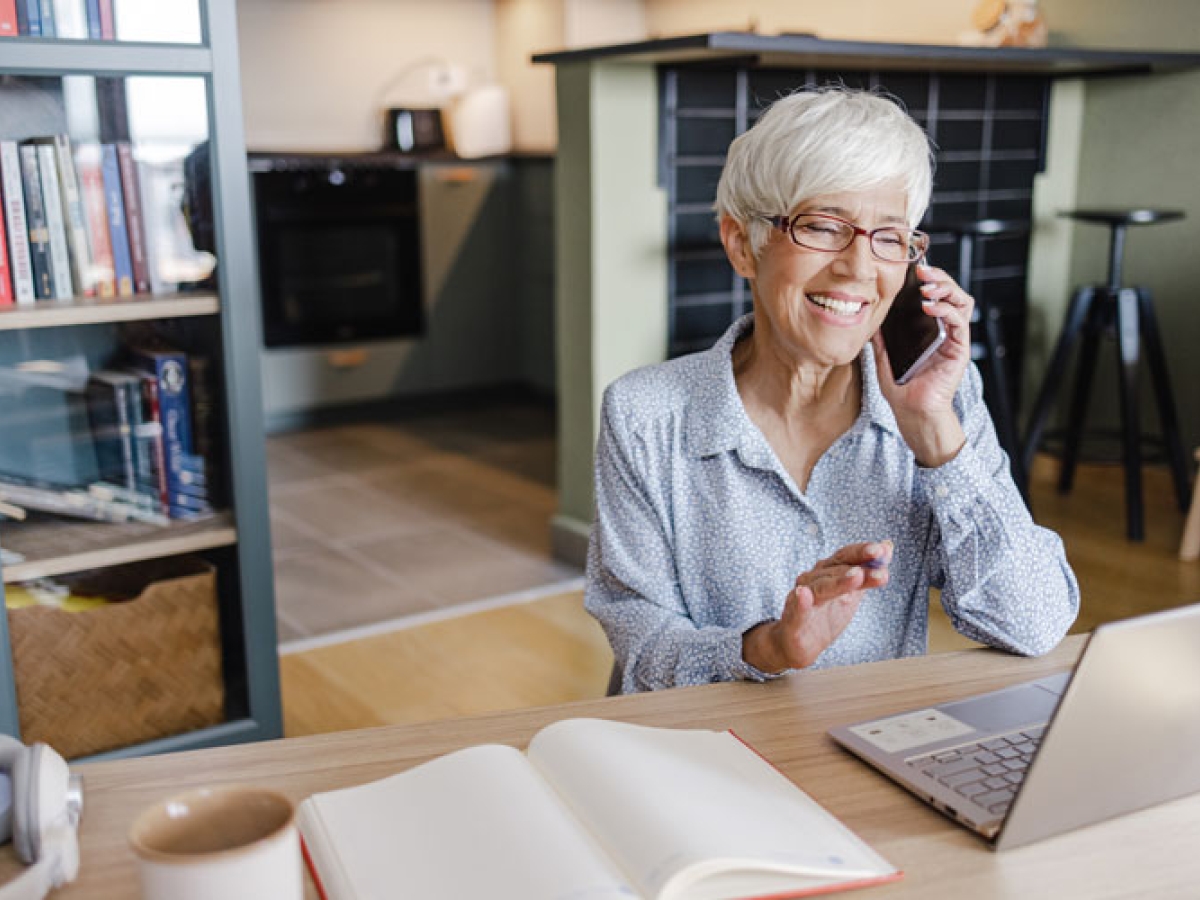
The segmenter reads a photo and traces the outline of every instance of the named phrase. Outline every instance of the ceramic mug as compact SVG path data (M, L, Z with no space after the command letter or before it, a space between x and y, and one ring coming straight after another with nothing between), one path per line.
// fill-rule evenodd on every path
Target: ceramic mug
M129 841L138 861L142 895L145 900L260 900L303 900L302 869L294 806L288 798L274 791L248 786L220 786L198 789L166 799L141 812L130 830Z

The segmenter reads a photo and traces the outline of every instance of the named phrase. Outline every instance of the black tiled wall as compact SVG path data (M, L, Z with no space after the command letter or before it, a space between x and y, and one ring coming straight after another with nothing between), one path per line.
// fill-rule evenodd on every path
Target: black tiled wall
M956 273L959 253L953 237L937 224L991 217L1031 222L1033 178L1043 165L1049 78L1041 76L891 72L829 72L700 67L664 67L660 72L661 176L668 192L671 263L669 275L670 355L676 356L709 346L733 320L751 308L750 294L744 282L731 271L720 245L712 204L728 142L748 128L772 100L802 87L834 83L885 91L898 99L927 132L937 149L933 201L923 224L932 234L931 262ZM970 292L1000 310L1014 386L1018 384L1025 327L1028 236L977 239Z

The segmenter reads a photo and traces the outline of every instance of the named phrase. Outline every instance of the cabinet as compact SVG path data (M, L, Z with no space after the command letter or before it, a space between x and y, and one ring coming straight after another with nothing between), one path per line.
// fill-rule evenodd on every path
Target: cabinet
M134 755L273 738L282 735L261 404L258 294L238 72L235 0L173 0L155 3L117 3L116 39L0 38L0 141L18 141L66 133L76 147L113 140L128 140L135 157L166 172L167 190L176 189L186 167L212 211L208 271L168 272L167 286L156 281L155 291L101 299L74 294L70 299L40 300L0 308L0 377L0 394L28 381L28 373L59 367L66 372L107 367L134 334L155 334L208 361L210 441L207 448L214 514L191 522L172 517L166 524L96 522L42 514L23 522L0 519L0 547L15 554L1 570L6 591L17 582L137 562L199 554L215 569L224 691L224 720L208 727L117 748L102 755ZM12 402L0 407L0 457L44 461L54 436L34 435ZM0 730L19 736L19 692L13 668L7 617L0 617ZM147 244L158 241L159 230L179 223L146 215ZM112 122L112 105L97 97L115 90L128 120ZM178 197L167 205L178 212Z

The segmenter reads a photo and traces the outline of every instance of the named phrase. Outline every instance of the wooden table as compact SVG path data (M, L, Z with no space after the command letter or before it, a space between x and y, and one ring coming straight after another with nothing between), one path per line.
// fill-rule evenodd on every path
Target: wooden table
M81 832L83 869L76 883L52 895L63 900L135 898L138 894L134 861L125 836L137 811L156 800L195 786L232 782L270 786L298 800L312 793L377 779L464 746L496 741L523 747L539 728L562 717L594 716L662 726L732 728L811 795L906 873L902 882L863 891L861 896L941 898L1034 897L1197 897L1200 876L1200 794L1026 847L999 854L833 744L824 732L833 725L951 699L1064 670L1076 660L1084 639L1074 636L1045 658L1025 659L979 650L797 674L768 684L722 684L415 725L380 728L80 766L86 782L86 803ZM17 866L9 856L0 861L0 876L7 878Z

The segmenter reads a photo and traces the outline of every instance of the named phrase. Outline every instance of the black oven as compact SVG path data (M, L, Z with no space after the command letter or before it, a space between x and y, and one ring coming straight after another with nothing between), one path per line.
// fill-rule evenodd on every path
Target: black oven
M372 153L337 156L318 154L252 154L250 158L258 239L264 340L267 347L357 342L421 334L424 326L417 168L398 154Z

